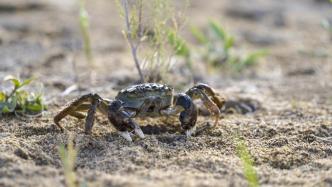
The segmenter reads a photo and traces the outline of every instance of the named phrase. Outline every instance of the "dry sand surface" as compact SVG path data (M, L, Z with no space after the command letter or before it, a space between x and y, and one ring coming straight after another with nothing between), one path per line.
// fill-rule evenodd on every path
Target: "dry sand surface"
M134 83L138 78L127 45L121 34L122 21L113 1L99 0L88 2L88 8L91 18L91 34L97 74L93 83L89 81L89 67L84 60L84 56L80 51L81 44L75 4L70 1L14 0L0 0L0 79L9 74L19 75L24 78L32 76L36 77L35 88L42 82L45 97L50 106L42 118L27 120L18 119L14 116L3 116L0 120L0 186L64 186L64 177L58 150L59 144L66 144L69 134L73 134L75 144L78 150L76 170L79 179L92 186L246 186L247 182L244 176L242 163L236 153L236 145L233 134L240 133L243 137L253 158L261 186L332 186L332 142L327 138L332 136L332 42L328 34L320 25L321 19L332 19L332 5L322 0L265 0L211 1L193 0L187 12L188 22L182 33L187 40L192 40L188 31L189 25L195 25L203 29L210 17L222 22L227 31L237 38L236 44L252 50L262 48L268 49L271 53L257 68L242 76L226 76L222 73L207 74L203 71L198 71L201 81L209 84L228 98L249 98L260 102L261 106L255 113L246 115L234 114L223 115L217 127L187 139L177 131L179 124L178 119L138 119L146 135L146 139L135 139L133 143L127 142L113 130L105 117L98 115L92 135L85 135L83 131L84 121L68 117L61 122L69 131L62 134L53 123L52 117L68 102L82 93L96 92L104 97L113 98L120 89ZM181 81L182 87L179 91L188 89L191 85L187 83L180 66L173 69L169 84L179 87L175 80ZM73 92L63 97L61 93L68 87L74 84L78 79L81 85L81 93ZM199 125L213 120L208 116L200 116L198 121ZM75 69L72 65L73 59L78 62ZM1 89L9 86L1 83Z

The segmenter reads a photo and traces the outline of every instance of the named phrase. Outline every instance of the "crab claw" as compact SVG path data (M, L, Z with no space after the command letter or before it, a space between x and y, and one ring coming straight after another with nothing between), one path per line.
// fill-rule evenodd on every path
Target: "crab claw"
M125 139L130 142L132 142L132 139L128 131L120 131L118 132L120 136L121 136Z
M144 139L142 138L145 138L143 131L142 132L141 128L137 127L134 129L136 136L137 134L140 138Z
M133 128L136 135L143 139L144 138L145 138L144 134L140 127L135 121L131 120L130 123L131 127Z
M194 127L185 131L186 137L191 137L193 134L194 133L196 132L196 128L194 125Z

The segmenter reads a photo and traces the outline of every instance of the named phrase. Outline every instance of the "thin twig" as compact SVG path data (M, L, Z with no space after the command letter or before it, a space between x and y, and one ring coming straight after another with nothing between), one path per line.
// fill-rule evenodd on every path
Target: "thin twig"
M139 45L139 41L135 46L132 36L132 31L129 19L128 4L128 0L122 0L122 3L124 10L125 19L127 31L127 39L130 46L132 55L137 69L139 74L141 83L144 83L144 77L140 67L140 63L137 54L138 47Z
M140 0L139 3L139 9L138 16L139 14L138 20L139 18L138 23L138 33L140 38L143 37L142 21L143 7L143 5L142 0ZM138 44L138 46L140 42L139 40Z

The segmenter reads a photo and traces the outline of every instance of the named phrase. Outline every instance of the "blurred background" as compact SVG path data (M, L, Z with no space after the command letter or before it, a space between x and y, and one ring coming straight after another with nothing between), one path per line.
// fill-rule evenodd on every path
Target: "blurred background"
M190 62L194 68L190 70L180 55L170 55L172 59L168 67L163 66L159 69L168 69L166 75L156 81L172 84L179 87L188 86L194 82L206 82L219 87L229 88L237 82L235 87L258 85L258 81L276 86L276 91L281 92L290 89L294 89L286 94L304 94L303 89L310 91L310 99L317 92L324 94L330 86L331 64L330 60L331 42L331 2L322 0L288 1L263 1L258 0L229 2L225 1L213 1L205 2L193 0L189 2L173 2L173 9L172 15L182 15L178 20L180 26L177 30L178 36L186 43L186 47L190 50ZM50 94L60 92L78 82L82 82L81 89L86 90L102 87L101 91L108 92L117 87L134 83L139 80L128 43L122 33L125 29L125 22L121 14L121 6L115 1L87 1L85 7L89 17L89 37L94 63L94 71L98 73L94 78L94 84L90 85L89 69L91 65L84 56L84 39L80 27L80 7L79 2L72 0L59 1L25 0L1 0L0 5L0 51L1 65L0 77L10 74L18 75L24 78L33 76L40 78ZM210 37L211 22L217 24L229 37L224 39ZM224 44L229 38L233 41L226 58L234 60L225 60L225 49ZM141 66L144 66L146 48L142 47L140 53ZM244 65L236 65L235 59L241 59ZM199 34L204 35L206 42L199 41ZM253 58L246 66L246 57ZM223 66L227 62L232 65Z

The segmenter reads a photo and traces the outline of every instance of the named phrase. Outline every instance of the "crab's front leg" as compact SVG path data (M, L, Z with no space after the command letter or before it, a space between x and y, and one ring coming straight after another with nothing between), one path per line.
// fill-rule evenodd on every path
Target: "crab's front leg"
M132 115L126 111L122 105L121 101L115 100L110 103L108 110L108 117L110 121L116 129L117 129L119 134L128 141L132 141L129 131L134 130L135 134L137 134L140 138L144 138L144 134L141 129L136 122L132 119Z

